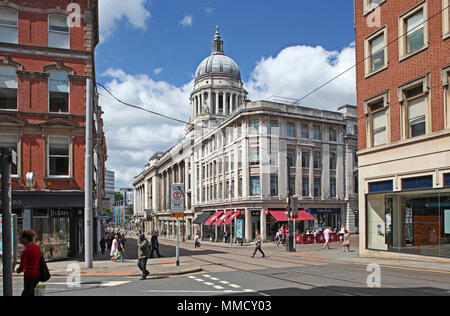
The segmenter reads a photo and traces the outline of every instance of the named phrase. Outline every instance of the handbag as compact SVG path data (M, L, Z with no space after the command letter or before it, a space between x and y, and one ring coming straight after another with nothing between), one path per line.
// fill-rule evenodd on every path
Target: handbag
M46 263L43 255L41 253L40 260L40 275L39 280L40 282L44 282L48 281L51 277L48 267Z
M350 237L348 237L344 239L343 245L346 246L350 245Z

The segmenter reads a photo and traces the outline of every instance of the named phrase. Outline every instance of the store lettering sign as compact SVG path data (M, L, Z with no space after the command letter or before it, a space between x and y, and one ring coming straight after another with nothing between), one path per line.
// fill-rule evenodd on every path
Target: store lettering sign
M57 210L51 209L50 212L50 217L70 217L70 212L66 210Z

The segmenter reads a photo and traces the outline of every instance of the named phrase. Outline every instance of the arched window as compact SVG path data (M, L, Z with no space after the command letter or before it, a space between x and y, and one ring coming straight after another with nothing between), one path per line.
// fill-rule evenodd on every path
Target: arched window
M48 21L48 46L50 47L68 49L70 48L70 42L69 27L67 21L67 17L63 15L50 15Z
M49 112L65 113L69 113L69 82L68 73L64 71L51 71L49 79Z
M8 8L0 8L0 42L18 44L18 15L17 10Z
M0 109L14 110L17 109L17 93L18 83L16 69L15 67L5 66L0 66Z

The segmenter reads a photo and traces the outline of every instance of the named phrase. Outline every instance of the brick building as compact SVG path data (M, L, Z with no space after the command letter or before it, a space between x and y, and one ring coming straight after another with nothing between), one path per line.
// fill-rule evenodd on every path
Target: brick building
M357 63L358 145L359 167L360 252L366 255L373 254L386 257L415 256L450 257L450 99L449 92L450 58L449 0L355 0L356 59Z
M12 211L18 215L20 229L33 228L48 259L82 255L84 233L85 140L87 93L93 93L93 114L94 200L97 215L101 212L103 201L106 148L101 111L95 93L95 86L87 87L88 77L95 83L94 51L98 41L98 1L78 1L60 0L38 1L10 0L0 2L0 146L11 146L18 154L17 165L12 166Z

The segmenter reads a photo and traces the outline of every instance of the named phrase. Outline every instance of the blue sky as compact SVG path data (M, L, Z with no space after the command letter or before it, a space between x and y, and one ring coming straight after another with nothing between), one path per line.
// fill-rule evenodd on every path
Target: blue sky
M328 50L340 50L354 40L353 21L353 2L348 0L343 1L269 0L229 0L225 1L213 0L154 0L143 3L151 15L147 21L145 29L136 29L125 17L118 22L118 27L114 35L100 45L97 50L97 72L101 73L111 67L121 68L131 74L151 73L158 68L163 69L156 78L179 86L191 80L196 67L210 52L210 44L214 35L216 25L219 25L225 45L225 53L237 61L241 69L243 80L247 80L257 61L264 57L272 56L289 46L297 45L322 46ZM182 26L179 22L187 15L192 15L192 26Z
M224 41L224 53L235 60L240 68L244 86L252 100L264 99L272 95L298 98L350 67L354 64L354 24L353 1L258 0L134 0L100 0L100 31L101 41L96 52L97 81L105 85L117 96L123 100L183 120L189 120L190 112L189 95L192 90L194 75L198 64L211 53L211 44L217 24ZM107 168L116 172L116 187L131 186L132 179L142 171L149 158L157 151L166 151L184 135L184 126L127 108L104 95L99 99L103 108L108 151ZM333 110L343 104L356 104L355 73L350 72L305 100L301 105Z

